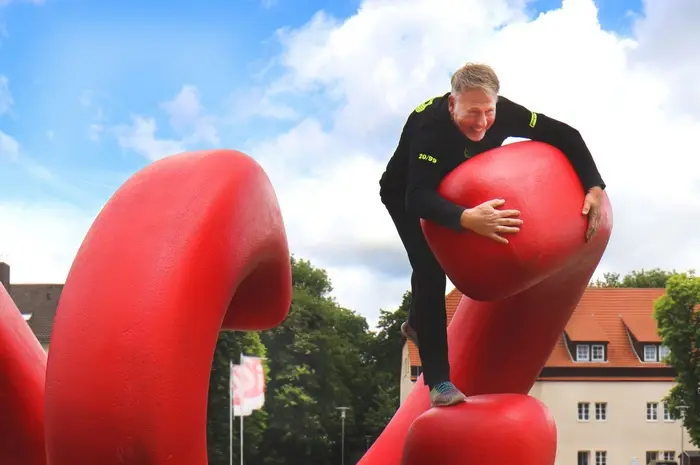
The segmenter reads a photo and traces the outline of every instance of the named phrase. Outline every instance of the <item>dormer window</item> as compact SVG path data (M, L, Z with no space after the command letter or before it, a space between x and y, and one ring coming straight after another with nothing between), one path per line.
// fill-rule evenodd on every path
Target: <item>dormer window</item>
M564 335L564 339L571 355L575 362L602 363L607 362L607 347L609 339L598 323L594 315L587 314L581 315L573 315L565 329Z
M590 357L590 346L586 344L577 344L576 348L576 361L589 361Z
M646 344L645 346L644 344L644 361L647 362L656 362L658 361L657 350L657 345Z
M599 343L576 343L575 361L580 362L606 362L606 355L605 344Z
M595 362L601 362L605 361L605 346L602 344L592 344L591 347L591 360Z
M640 315L625 315L621 317L631 341L632 346L640 360L647 363L658 363L663 362L664 358L669 354L668 348L664 347L658 332L656 322L651 314Z

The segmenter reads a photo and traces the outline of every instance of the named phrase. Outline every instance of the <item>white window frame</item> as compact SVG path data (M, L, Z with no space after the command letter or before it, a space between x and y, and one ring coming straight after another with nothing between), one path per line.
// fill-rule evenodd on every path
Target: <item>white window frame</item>
M595 465L607 465L607 451L596 451L595 454Z
M589 345L587 344L577 344L576 349L576 360L579 361L583 361L587 362L590 361L590 354L591 350ZM583 354L582 352L583 349Z
M577 407L577 417L578 421L582 422L586 422L590 421L590 402L578 402Z
M673 461L676 459L675 456L676 455L675 451L663 451L662 456L663 456L663 460L669 461Z
M605 346L602 344L593 344L595 345L591 345L590 353L590 357L591 361L596 362L604 362L605 360ZM600 355L596 357L596 350L599 349L600 351Z
M646 405L646 420L650 422L654 422L658 421L658 402L647 402Z
M670 349L664 345L660 345L658 349L659 359L659 361L663 361L669 354L670 356ZM662 352L665 352L665 354L662 354Z
M605 402L596 402L595 405L595 417L596 421L607 421L607 403Z
M648 344L643 346L643 357L645 362L657 362L658 360L657 346L655 345L650 345ZM653 350L653 357L650 357L648 352L646 351L649 349Z

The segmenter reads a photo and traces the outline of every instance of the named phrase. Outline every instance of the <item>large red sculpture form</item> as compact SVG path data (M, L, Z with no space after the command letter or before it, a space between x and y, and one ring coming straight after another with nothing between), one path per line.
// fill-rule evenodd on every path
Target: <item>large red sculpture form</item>
M171 156L146 167L126 182L101 211L82 244L63 289L53 331L46 378L46 441L49 465L206 465L206 410L209 376L219 329L260 330L276 326L285 319L291 300L291 264L283 221L273 188L261 167L248 156L235 151L217 150Z
M557 435L553 420L545 408L527 396L584 291L608 244L612 226L611 206L606 195L601 226L593 240L587 244L583 238L588 221L581 213L585 194L570 164L561 152L544 143L526 141L500 147L470 160L451 173L439 187L442 195L462 205L472 206L494 198L506 199L504 208L520 209L524 224L518 234L507 236L510 244L504 245L470 232L458 233L424 221L424 233L451 280L464 295L448 330L449 352L452 381L471 399L457 407L430 409L428 392L421 377L408 397L359 465L415 465L425 463L456 465L479 463L507 463L511 465L553 465ZM527 457L519 452L524 447L541 452Z
M2 284L0 284L0 465L46 465L44 436L44 387L46 363L46 354Z
M105 206L84 240L65 284L55 321L43 395L46 356L4 289L0 287L0 428L0 462L4 465L206 465L206 412L208 381L217 335L221 329L260 330L278 325L286 316L291 300L291 266L285 230L274 191L260 165L239 151L218 150L177 155L158 161L130 178ZM457 233L427 222L423 230L453 283L465 294L448 330L453 382L470 397L464 405L430 410L428 393L421 379L360 465L392 465L502 463L513 465L553 465L557 431L546 407L527 395L579 300L608 243L612 226L611 206L606 196L601 227L593 241L584 243L583 191L568 161L555 148L536 142L523 142L499 148L468 161L446 178L440 188L442 195L466 206L494 198L506 198L506 208L521 209L524 226L505 246L471 233Z

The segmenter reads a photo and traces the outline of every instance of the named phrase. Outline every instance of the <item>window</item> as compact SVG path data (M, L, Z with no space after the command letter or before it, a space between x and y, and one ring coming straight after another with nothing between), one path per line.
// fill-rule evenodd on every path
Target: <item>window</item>
M591 348L591 360L594 361L598 362L605 361L605 354L604 345L596 344L598 345L592 345Z
M676 460L675 459L675 452L673 451L664 451L663 454L663 460L670 461Z
M664 359L670 355L670 349L663 345L660 345L659 348L659 361L663 361Z
M577 361L589 361L590 351L590 345L580 344L578 345L577 346Z
M578 404L578 420L581 421L589 421L589 408L590 404L581 402L579 403Z
M648 464L653 461L658 459L658 452L656 451L647 451L646 454L646 459L645 464Z
M596 451L595 455L596 459L596 464L594 465L607 465L607 452L605 451Z
M672 413L670 407L668 403L664 401L663 405L664 411L664 421L673 421L672 415L670 414Z
M646 417L647 421L657 421L658 419L658 403L654 402L648 402L646 406Z
M590 452L588 451L580 451L579 450L578 455L577 465L590 465Z
M657 350L655 345L645 345L644 348L644 361L647 362L656 362L657 360Z
M595 406L595 416L597 421L606 421L607 419L607 403L596 403Z

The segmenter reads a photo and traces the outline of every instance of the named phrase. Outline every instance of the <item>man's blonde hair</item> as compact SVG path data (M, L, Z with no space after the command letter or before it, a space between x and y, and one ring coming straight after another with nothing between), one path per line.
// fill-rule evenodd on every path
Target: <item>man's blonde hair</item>
M476 63L467 63L454 72L451 78L451 92L453 95L458 94L467 90L476 88L481 89L494 96L498 95L500 88L500 82L494 70L488 65Z

